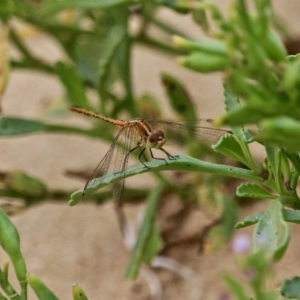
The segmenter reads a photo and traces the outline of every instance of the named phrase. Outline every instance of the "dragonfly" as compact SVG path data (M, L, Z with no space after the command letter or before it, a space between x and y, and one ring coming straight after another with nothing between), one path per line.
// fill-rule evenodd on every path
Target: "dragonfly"
M152 159L164 160L167 164L166 158L161 158L155 157L152 150L157 149L163 152L169 160L176 160L179 156L173 156L163 148L166 142L165 132L160 127L169 131L195 135L204 141L216 141L225 134L231 132L227 130L212 128L212 120L195 120L188 122L173 120L148 120L141 118L137 118L130 120L114 119L84 108L76 106L71 106L68 108L72 111L102 120L116 126L119 130L108 150L84 186L82 194L83 198L87 193L87 191L92 191L103 181L111 166L114 175L121 174L122 178L113 184L113 195L116 205L120 204L125 182L126 170L130 154L136 150L140 151L138 158L145 167L150 168L143 162L142 157L148 148Z

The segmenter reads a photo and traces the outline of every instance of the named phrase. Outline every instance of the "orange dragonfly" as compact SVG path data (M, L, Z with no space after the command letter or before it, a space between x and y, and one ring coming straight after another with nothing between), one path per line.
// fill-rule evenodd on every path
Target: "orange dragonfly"
M152 149L158 149L164 152L169 160L176 160L178 156L174 156L167 152L163 147L166 142L165 133L160 129L154 130L152 128L163 127L170 131L190 133L205 141L217 141L223 135L231 132L226 130L212 128L212 120L195 120L189 125L183 121L165 120L147 120L139 118L133 119L128 121L110 118L87 109L75 106L70 106L69 110L103 120L114 125L120 129L113 141L109 149L92 174L91 179L86 182L82 193L82 197L86 194L87 190L91 190L103 181L111 165L113 164L113 170L114 174L118 174L122 173L123 175L121 180L113 184L113 195L117 205L121 203L120 202L124 188L124 182L129 156L134 150L141 149L138 158L145 167L150 168L143 162L142 157L146 149L149 149L152 159L156 159L163 160L167 163L166 159L154 157Z

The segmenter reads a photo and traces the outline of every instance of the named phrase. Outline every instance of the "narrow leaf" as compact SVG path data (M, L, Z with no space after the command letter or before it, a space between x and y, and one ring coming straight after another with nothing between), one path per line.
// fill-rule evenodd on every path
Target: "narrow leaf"
M56 64L56 69L59 76L64 85L66 92L71 103L75 105L88 108L90 107L83 84L81 77L80 77L75 68L66 64L62 62L60 62Z
M126 32L122 26L115 25L110 31L110 33L108 37L104 40L105 46L105 48L98 63L98 80L100 84L100 86L104 86L107 80L109 72L114 61L114 57L119 47L124 40L126 36ZM122 72L122 69L118 71Z
M33 274L28 274L27 277L27 281L35 293L39 300L59 300L55 294L37 277Z
M38 179L30 176L18 170L14 170L6 174L5 173L4 180L5 187L24 195L25 196L41 197L43 196L47 193L47 189L44 183Z
M27 295L27 290L26 275L27 271L25 261L20 248L20 239L19 234L15 226L8 217L0 206L0 245L10 258L13 264L16 275L22 290L21 296Z
M138 236L134 249L131 255L130 261L127 269L125 277L128 279L134 279L137 277L139 268L143 262L149 263L153 257L157 254L161 246L161 242L155 221L155 215L158 202L162 191L164 186L161 184L152 191L149 195L147 200L147 204L146 211Z
M176 160L155 160L155 159L145 163L146 167L143 164L139 163L128 167L126 170L125 178L151 171L174 170L186 171L193 172L202 172L216 174L223 176L227 176L231 177L257 181L262 183L263 178L259 176L254 172L250 170L224 165L207 162L200 160L194 158L189 156L179 155ZM106 186L119 180L124 179L124 173L119 173L111 172L106 174L104 178L100 177L97 179L99 183L95 185L92 189L93 191ZM72 206L79 202L82 198L82 194L83 190L79 190L71 195L71 199L68 204Z
M249 300L250 298L245 291L245 289L244 287L239 280L236 279L232 276L228 274L224 274L223 277L225 282L230 289L232 293L232 294L236 296L236 299L243 300Z
M4 117L0 119L0 136L11 136L25 134L43 131L47 128L46 127L43 123L36 121L10 117Z
M196 120L197 116L195 110L194 105L191 98L183 84L177 79L175 79L172 75L165 73L164 72L161 76L162 81L169 99L172 108L186 120Z

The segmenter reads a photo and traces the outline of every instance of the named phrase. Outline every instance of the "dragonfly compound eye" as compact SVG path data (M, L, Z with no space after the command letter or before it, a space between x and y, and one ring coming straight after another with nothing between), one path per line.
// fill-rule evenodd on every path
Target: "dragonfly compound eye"
M158 130L154 132L156 133L155 134L158 136L158 140L160 141L164 140L164 135L163 131L159 130Z
M156 132L152 133L151 133L148 138L148 142L151 144L155 144L159 141L159 137Z
M165 143L164 133L160 130L159 130L151 133L148 137L148 141L149 147L153 148L157 148L158 149L162 147Z

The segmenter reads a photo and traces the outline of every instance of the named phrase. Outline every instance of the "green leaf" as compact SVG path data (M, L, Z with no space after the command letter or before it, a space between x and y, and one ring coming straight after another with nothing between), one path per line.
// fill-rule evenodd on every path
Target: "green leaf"
M2 269L0 267L0 286L7 296L9 296L10 299L14 298L17 300L23 300L24 298L20 296L11 284L10 284L8 276L9 278L9 262L7 261L5 261ZM22 294L25 295L26 295L26 293ZM5 299L7 300L6 297Z
M272 30L268 28L268 31L266 35L266 38L262 40L262 45L263 43L264 48L268 55L270 59L276 62L285 61L287 56L287 52L286 49L278 35Z
M40 197L45 196L46 192L47 194L47 189L44 183L38 179L30 176L18 170L15 170L5 174L4 183L6 187L23 195L24 196Z
M294 299L292 298L299 299L300 297L300 277L298 276L296 276L288 280L285 280L281 288L281 294L289 299Z
M261 125L261 130L257 137L257 138L261 138L269 141L280 147L287 149L291 151L300 151L300 143L298 139L295 139L295 137L300 135L300 122L288 117L277 117L279 118L270 119L263 121Z
M258 184L250 183L244 183L246 184L241 184L237 189L237 193L236 193L238 197L242 197L261 198L266 198L275 199L278 197L277 196L272 194L268 191L259 185Z
M300 209L300 202L298 196L286 195L281 195L279 198L280 202L281 200L282 205L293 209L298 210Z
M76 68L84 80L93 84L96 85L98 81L99 65L99 61L101 57L103 49L103 40L99 40L89 39L82 43L76 44Z
M300 175L300 165L299 154L295 152L296 153L292 152L284 151L284 153L288 158L289 159L293 166Z
M255 299L263 300L267 300L268 298L264 299L259 297L265 290L265 282L271 272L270 266L273 262L273 258L266 252L261 250L254 253L249 254L243 257L242 264L242 269L247 272L251 272L252 276L248 279L252 289L256 295Z
M26 134L42 131L44 131L46 128L45 124L42 123L37 121L23 119L10 117L3 117L1 118L0 119L0 136L10 136Z
M11 18L17 9L17 3L14 2L16 1L11 1L1 0L0 3L1 7L0 14L0 19L5 23Z
M62 125L58 125L50 124L38 121L9 117L0 118L0 137L10 136L14 136L28 134L40 132L52 132L69 133L73 133L87 135L94 137L99 137L99 132L97 129L93 129L89 130L76 127Z
M214 145L212 145L212 148L217 152L221 153L225 156L232 158L241 162L247 165L247 162L244 156L244 154L239 143L236 140L233 135L229 134L227 134L222 136L218 142Z
M208 38L200 40L192 40L183 38L179 36L175 36L174 38L173 36L173 42L175 45L191 51L195 51L199 53L214 54L212 55L223 56L225 59L228 55L227 47L224 41L216 39Z
M161 194L165 185L161 184L151 191L148 197L146 211L138 236L134 249L131 255L130 261L127 269L125 277L128 279L135 279L137 276L142 263L149 263L156 254L157 254L161 247L162 242L159 233L157 226L155 222L155 215L157 206L160 199Z
M235 126L254 123L258 123L260 122L262 118L267 117L270 113L263 111L264 107L260 106L255 107L257 106L244 105L244 106L232 109L225 115L217 119L216 120L217 125L221 126L222 125L228 125Z
M285 189L284 189L282 181L281 164L281 157L282 153L281 152L282 150L274 146L268 142L265 142L265 147L268 158L268 162L270 163L272 172L276 183L276 186L279 192L284 193Z
M152 260L157 254L162 247L162 244L163 242L161 238L159 228L157 222L154 222L150 231L149 236L147 242L144 247L143 258L142 256L142 261L146 263L150 263ZM143 233L140 234L143 235Z
M217 249L221 249L224 245L226 243L230 240L235 232L235 225L238 219L238 210L237 205L235 199L230 198L219 191L214 195L210 194L211 201L218 201L219 205L223 207L223 211L221 217L221 222L212 227L209 231L206 238L206 242L209 246L209 251L215 252Z
M262 182L263 178L259 176L254 172L250 170L230 166L211 163L203 161L188 156L180 155L175 159L173 160L166 159L166 161L162 160L156 160L154 159L150 161L145 163L146 167L140 163L130 166L126 169L125 178L151 171L174 170L186 171L193 172L202 172L215 174L237 178ZM87 188L87 192L91 192L104 187L119 180L124 179L124 173L119 173L110 172L103 177L105 178L99 177L95 182L95 186L92 188ZM68 204L72 206L75 205L82 200L82 194L83 190L79 190L71 195L71 199ZM98 184L96 183L98 180Z
M161 79L162 81L168 96L170 103L173 109L186 120L196 120L197 118L194 105L191 98L190 97L183 84L173 77L173 76L166 73L162 73L164 74L161 74Z
M268 209L259 220L254 233L254 250L258 252L259 250L263 250L272 255L275 260L280 259L284 253L288 244L290 236L289 228L286 223L283 217L282 208L281 202L277 200L273 200L270 205Z
M110 72L114 63L114 58L120 46L125 39L126 35L126 31L122 26L116 25L110 30L110 32L109 36L102 42L105 44L105 49L102 51L100 59L98 63L98 81L101 87L104 87L106 83L107 84L109 72ZM119 70L120 73L122 73L122 70Z
M209 53L193 51L187 56L178 57L177 62L180 64L186 67L201 73L208 73L218 71L222 71L228 67L229 67L230 63L228 58L224 56Z
M245 288L244 287L241 283L240 280L235 279L234 277L228 274L224 274L223 277L225 282L230 289L233 295L235 295L236 299L243 300L249 300L251 297L245 292Z
M227 112L231 111L235 109L237 109L241 107L238 97L233 94L227 86L225 83L223 86L224 90L223 92L224 98L225 108Z
M253 158L248 146L248 142L249 143L253 141L252 136L250 139L249 136L248 131L244 130L243 126L231 126L231 130L232 130L239 144L240 152L240 159L242 153L242 162L251 169L260 174L260 167L254 158ZM242 109L238 97L233 94L227 86L228 85L224 84L224 102L226 107L227 115L231 113L236 110ZM214 123L222 123L222 118L221 118Z
M71 103L77 106L85 107L86 108L90 108L89 102L84 88L83 83L81 78L74 67L68 65L62 62L58 62L56 65L56 69L59 76L66 90L66 92Z
M264 214L263 212L259 212L252 216L248 216L243 220L245 221L238 222L235 227L237 229L238 229L250 226L257 223Z
M223 92L224 98L225 108L227 112L230 112L236 109L239 109L241 106L240 102L237 96L234 95L226 85L225 83L223 86L224 90ZM240 140L244 140L244 130L242 126L236 126L231 128L234 133L238 138Z
M293 210L287 209L283 209L283 216L285 220L285 221L294 223L299 224L300 224L300 210Z
M102 9L107 8L118 5L125 4L131 4L140 2L137 0L100 0L102 1L96 0L58 0L54 1L50 0L47 0L47 1L44 7L41 12L41 15L44 15L54 13L60 10L68 8L75 8L94 9L92 8L98 9Z
M209 24L207 14L205 9L201 8L200 9L196 9L192 10L192 16L195 23L199 24L204 31L208 33L209 31Z
M35 293L39 300L59 300L59 299L43 282L37 277L33 274L28 274L27 277L27 281Z
M19 234L15 226L8 217L0 206L0 245L10 258L13 264L15 272L21 287L23 296L27 294L27 290L26 275L27 271L25 261L20 248L20 239Z

